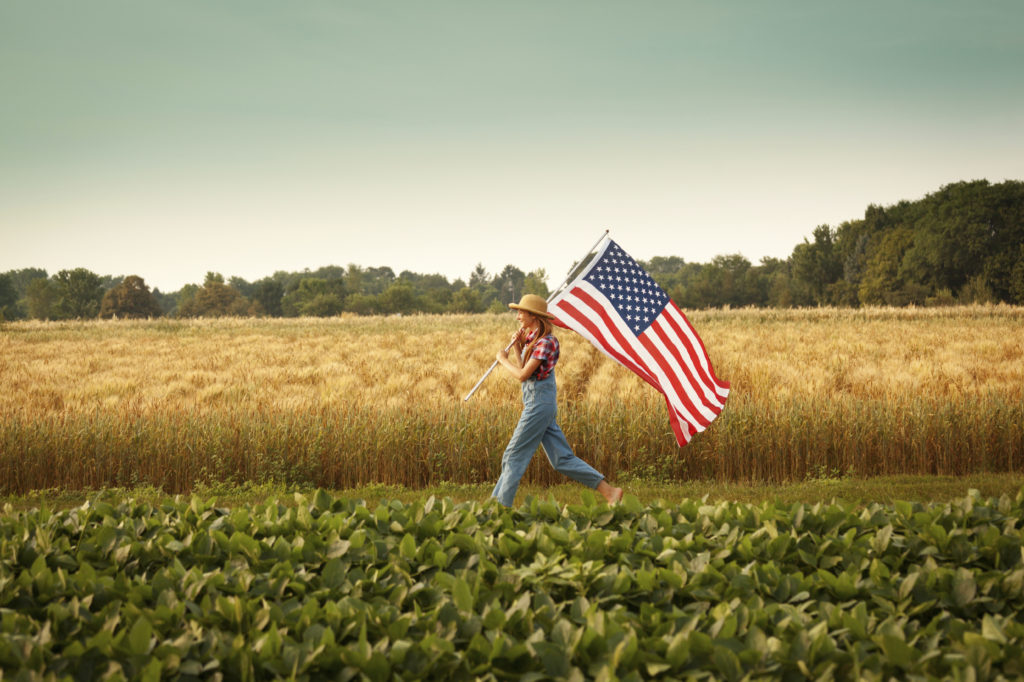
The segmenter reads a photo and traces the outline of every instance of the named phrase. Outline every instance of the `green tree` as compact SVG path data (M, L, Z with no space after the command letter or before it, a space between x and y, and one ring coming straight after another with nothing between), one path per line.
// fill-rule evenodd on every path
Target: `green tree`
M345 276L345 282L347 290L351 294L363 292L363 279L364 269L360 266L353 264L349 264Z
M29 317L40 320L48 320L55 319L55 307L58 295L56 284L50 278L35 278L28 283L25 296L26 306Z
M721 307L726 305L735 307L748 305L755 296L751 291L751 280L748 274L751 268L750 262L740 254L716 256L709 265L701 269L691 286L691 295L695 296L702 306Z
M485 307L482 303L480 295L478 290L470 286L466 286L454 292L450 306L451 311L457 313L479 313L484 311Z
M282 301L284 294L284 288L281 282L275 279L265 279L257 282L253 288L251 314L256 315L265 315L273 317L278 317L282 315Z
M1024 242L1018 248L1016 261L1011 270L1008 288L1010 302L1020 305L1024 305Z
M526 275L523 283L522 294L533 294L541 297L547 299L550 293L547 283L548 276L543 267L532 271Z
M390 267L382 266L384 267L371 267L363 270L361 278L361 293L373 295L380 295L396 278L394 272Z
M976 303L984 304L996 302L997 298L987 280L983 275L976 275L967 282L960 290L958 298L960 302L965 304Z
M104 292L100 276L84 268L77 268L72 270L60 270L53 278L56 291L56 300L54 306L55 315L60 319L88 319L97 317Z
M317 277L306 277L300 281L298 287L293 291L285 295L281 302L281 308L285 315L292 316L307 316L326 317L340 314L344 309L344 283L342 279L327 280Z
M422 311L437 313L445 311L451 302L454 289L452 285L448 282L447 278L440 274L420 275L404 270L399 276L399 280L408 282L414 287L418 309Z
M7 320L14 319L18 316L17 311L17 307L18 295L11 278L7 273L0 274L0 322Z
M233 276L228 280L227 284L233 288L239 291L242 295L248 299L251 299L255 288L254 284L251 283L241 277Z
M521 298L526 277L522 270L512 265L506 265L500 274L496 276L492 284L494 288L498 293L499 302L504 305L511 303L516 302Z
M183 304L179 304L179 315L183 317L209 317L242 316L247 314L250 304L238 290L224 283L224 278L220 273L208 272L205 279L203 287L198 289L193 297Z
M382 311L386 314L408 314L418 311L417 297L413 287L408 281L396 280L379 297L379 304Z
M179 317L187 317L191 316L189 312L192 306L196 296L201 288L198 284L190 283L183 286L179 291L174 294L175 301L174 310L174 314Z
M105 293L101 302L100 317L107 319L113 318L140 319L159 317L162 313L161 307L141 277L132 275L125 278L117 285L110 289Z
M305 316L316 317L330 317L338 315L344 310L342 298L333 293L323 293L315 296L302 306L301 314Z
M639 264L657 281L657 277L666 275L670 276L679 273L686 266L686 262L683 258L676 256L670 256L666 257L656 256L648 261L640 261Z
M829 287L839 279L842 273L842 263L839 255L834 247L834 233L828 225L820 225L813 231L814 241L810 242L806 239L795 247L791 255L792 277L803 292L802 297L807 304L824 305L831 302L828 297Z
M494 282L481 263L478 263L470 274L469 283L469 287L475 291L477 295L479 309L478 312L482 312L489 309L497 300L499 295L497 290L494 285Z
M793 289L793 282L790 272L790 261L767 257L762 260L762 278L765 295L765 305L773 307L785 308L794 306L795 296Z
M470 275L469 280L469 286L478 290L488 285L490 281L490 276L482 264L483 263L478 263Z
M344 302L344 310L352 312L361 315L368 315L379 314L382 310L377 296L369 294L355 293L347 296Z
M868 305L906 305L910 303L925 303L923 294L920 301L911 300L918 292L908 291L905 287L906 282L901 278L900 270L904 255L913 243L914 235L909 227L898 227L884 235L868 260L866 271L860 285L858 294L861 302Z
M37 268L22 268L24 269L11 270L6 273L10 278L19 298L23 298L26 294L29 283L36 279L45 279L49 277L48 273L45 269Z
M152 294L160 307L162 315L166 316L175 314L178 303L178 296L174 293L165 293L160 291L159 288L153 287Z

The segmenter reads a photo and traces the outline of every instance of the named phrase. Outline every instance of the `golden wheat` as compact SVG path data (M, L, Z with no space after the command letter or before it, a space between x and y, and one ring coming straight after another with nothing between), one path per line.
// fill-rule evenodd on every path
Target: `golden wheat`
M286 480L334 487L374 482L420 485L439 481L474 482L496 478L502 450L518 415L518 386L499 368L468 403L461 401L515 326L511 315L258 320L26 322L5 325L0 335L0 489L11 493L47 487L79 488L149 483L177 493L203 480ZM561 331L562 355L559 365L560 421L579 454L610 476L782 480L840 473L955 473L1021 469L1024 459L1024 309L1004 306L941 309L747 310L692 312L690 318L706 344L718 375L732 383L732 393L721 418L683 450L674 446L662 396L569 331ZM558 480L543 463L533 463L526 480L544 483Z

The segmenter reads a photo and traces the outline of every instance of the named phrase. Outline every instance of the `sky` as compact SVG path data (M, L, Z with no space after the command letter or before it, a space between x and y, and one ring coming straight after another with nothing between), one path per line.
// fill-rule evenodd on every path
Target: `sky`
M493 275L511 263L526 272L543 267L553 288L605 230L636 259L675 255L694 263L737 252L755 264L765 257L784 258L818 226L863 218L865 207L918 199L958 180L1024 180L1024 4L1017 0L693 1L518 0L514 2L270 0L3 0L0 4L0 272L29 266L56 271L82 266L102 275L138 275L164 292L202 281L209 270L254 281L276 272L350 264L467 279L478 263Z

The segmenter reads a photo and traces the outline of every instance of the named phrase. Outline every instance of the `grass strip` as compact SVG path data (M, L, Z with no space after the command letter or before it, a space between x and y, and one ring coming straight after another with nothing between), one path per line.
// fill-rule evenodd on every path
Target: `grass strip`
M695 481L680 483L635 479L622 483L624 489L646 505L656 501L677 502L689 499L706 499L711 502L727 501L750 503L770 502L811 504L836 500L859 504L905 501L928 503L948 502L964 495L973 488L986 497L1013 496L1024 486L1024 473L988 473L962 476L890 476L866 478L821 478L789 483ZM15 510L43 507L54 509L71 508L89 501L102 501L115 504L127 497L155 505L174 497L161 490L147 486L135 488L113 488L98 490L38 490L26 494L0 496L0 506L9 505ZM333 491L333 495L375 503L382 500L396 500L408 504L423 501L431 497L448 498L455 502L486 501L494 484L468 484L442 483L424 488L409 488L401 485L375 484ZM295 494L311 494L315 488L269 483L261 484L246 483L238 485L224 484L200 485L192 492L195 497L216 500L219 505L234 507L260 504L277 499L288 505ZM517 498L518 504L530 497L552 499L561 504L580 504L587 493L586 489L573 482L552 486L522 485Z

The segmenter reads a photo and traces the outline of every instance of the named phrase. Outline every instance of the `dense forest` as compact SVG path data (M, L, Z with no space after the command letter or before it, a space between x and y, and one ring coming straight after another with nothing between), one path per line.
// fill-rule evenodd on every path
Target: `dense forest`
M818 227L784 259L765 258L756 266L739 254L717 256L709 263L691 263L678 256L656 257L642 263L681 308L893 305L897 306L993 302L1024 304L1024 182L1008 181L994 185L981 180L950 184L920 200L888 206L869 205L862 219ZM549 294L546 273L542 270L526 273L512 264L492 276L479 263L466 280L403 271L397 276L390 267L332 266L298 272L277 272L254 282L210 272L202 284L189 284L173 294L150 289L141 276L102 276L80 267L50 275L44 269L28 268L0 273L0 320L33 318L44 320L102 318L249 316L334 316L342 313L389 314L501 311L524 293Z

